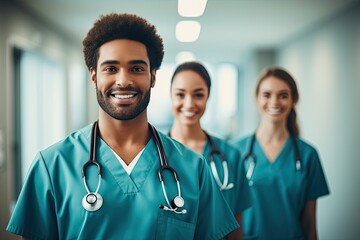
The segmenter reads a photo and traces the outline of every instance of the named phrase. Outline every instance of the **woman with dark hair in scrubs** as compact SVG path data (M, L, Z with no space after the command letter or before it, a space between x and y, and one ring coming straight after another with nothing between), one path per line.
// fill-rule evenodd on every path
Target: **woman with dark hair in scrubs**
M316 199L329 193L329 191L323 170L316 149L299 137L299 130L297 125L295 108L299 95L296 84L293 78L286 70L276 67L263 69L256 87L256 101L261 116L259 125L255 133L236 142L244 156L244 161L253 201L252 206L243 213L243 229L244 237L251 239L317 239L316 214Z
M171 81L171 91L172 108L175 119L169 133L171 137L197 152L202 154L208 161L213 160L215 164L215 169L212 169L213 174L219 185L228 179L228 183L219 187L233 212L241 228L229 234L228 239L242 239L241 220L241 212L250 205L250 195L245 175L244 166L241 162L240 152L224 140L210 135L202 129L200 120L205 111L207 102L209 98L211 83L210 77L205 67L200 62L185 62L177 67L173 74ZM221 154L225 158L228 166L224 167L222 164ZM214 149L219 150L218 154L210 154ZM228 170L228 174L224 173Z

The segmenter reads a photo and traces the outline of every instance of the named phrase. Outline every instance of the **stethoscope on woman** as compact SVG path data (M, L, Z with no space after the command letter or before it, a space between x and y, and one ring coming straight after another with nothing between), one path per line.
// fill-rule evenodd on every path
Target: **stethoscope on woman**
M251 186L254 184L252 180L251 179L252 176L255 168L256 162L256 158L254 154L253 153L253 149L256 137L256 134L254 133L251 138L249 148L247 154L246 153L243 159L244 159L244 164L249 157L250 159L249 166L247 172L246 171L246 176L248 180L249 185ZM296 139L294 136L290 136L292 140L295 151L295 166L297 171L300 171L301 169L301 162L298 144L297 145Z
M207 132L203 131L205 134L210 144L210 152L209 157L211 170L216 182L220 188L220 190L228 190L234 187L234 183L228 183L229 179L229 175L227 161L225 156L221 151L217 149L215 144L212 138ZM214 158L215 155L218 155L222 161L224 176L223 182L221 182L215 163ZM167 136L171 137L170 131Z
M185 203L183 198L181 196L181 192L180 183L176 172L168 163L163 144L159 135L157 131L153 126L149 124L152 134L154 138L157 149L159 156L161 166L158 172L159 179L162 187L163 192L167 205L167 206L160 204L160 208L166 211L171 211L177 214L184 214L188 211L185 209L178 211L178 209L183 207ZM99 131L98 122L96 121L93 125L91 134L90 153L89 159L83 166L82 171L82 175L83 181L87 194L83 197L82 201L82 205L84 209L91 212L96 211L101 208L103 202L103 198L98 192L100 188L101 182L101 167L99 163L96 159L97 140ZM178 193L171 202L169 201L164 184L163 173L164 170L169 170L173 175L177 185ZM95 165L98 170L98 183L95 192L91 192L88 187L86 181L86 168L91 164Z
M229 179L228 164L225 156L221 151L217 149L215 144L212 138L208 133L204 131L205 134L210 144L210 152L209 157L211 170L215 179L215 180L220 188L220 190L228 190L234 187L234 183L228 183ZM221 182L215 163L214 158L215 154L219 156L222 162L224 177L223 182Z

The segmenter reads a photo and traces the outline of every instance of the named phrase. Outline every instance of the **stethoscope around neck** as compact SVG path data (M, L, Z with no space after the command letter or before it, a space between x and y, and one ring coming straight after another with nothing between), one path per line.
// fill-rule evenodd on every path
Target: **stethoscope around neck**
M251 187L254 183L252 179L252 176L254 172L256 164L256 158L254 154L253 155L253 150L256 137L256 134L254 133L251 138L249 146L248 151L245 155L243 159L244 159L244 165L248 158L249 160L249 166L246 173L246 176L248 180L248 183ZM294 147L295 153L295 167L297 171L300 171L301 169L301 162L299 149L298 145L296 141L296 137L291 135L290 137L292 141Z
M216 182L220 189L221 190L228 190L233 188L234 184L233 183L229 183L229 174L227 161L225 156L221 151L217 149L213 139L212 138L207 132L203 131L205 134L210 144L210 152L209 156L210 166L211 170ZM214 159L215 154L219 156L222 162L224 177L223 181L221 181L218 173ZM168 135L171 138L171 134L169 130Z
M211 170L213 174L214 178L216 182L220 188L220 190L228 190L233 188L234 184L233 183L229 183L229 174L227 161L225 156L221 151L217 149L213 139L212 138L208 133L204 131L205 134L210 144L210 151L209 158ZM218 173L214 159L214 155L218 155L221 159L224 176L223 181L221 181Z
M167 206L160 204L160 208L166 211L171 211L177 214L184 214L187 212L185 208L180 211L179 212L179 208L182 208L185 204L184 200L181 195L180 181L179 180L176 172L168 163L163 144L159 135L156 129L150 124L149 124L152 134L154 138L157 149L159 156L161 166L158 172L158 174L165 200L166 200ZM86 211L93 212L99 210L103 204L103 199L99 192L102 180L101 175L101 167L99 163L96 159L97 140L99 133L98 121L96 121L92 127L90 148L89 159L82 167L82 175L83 181L87 194L83 197L82 201L82 205ZM176 183L178 192L176 196L170 201L167 195L164 182L163 173L165 170L170 171L172 174ZM91 192L87 185L86 178L86 168L91 165L95 165L98 170L98 183L95 191Z

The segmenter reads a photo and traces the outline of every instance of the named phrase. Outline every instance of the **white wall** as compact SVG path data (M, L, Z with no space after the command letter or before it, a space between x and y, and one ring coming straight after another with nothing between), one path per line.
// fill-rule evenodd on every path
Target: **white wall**
M300 101L298 107L298 113L302 136L317 147L325 170L330 188L331 194L318 200L318 222L320 239L360 239L360 189L358 185L360 178L360 96L360 3L341 15L328 21L323 25L311 32L286 44L279 52L279 64L289 69L297 80L300 93Z

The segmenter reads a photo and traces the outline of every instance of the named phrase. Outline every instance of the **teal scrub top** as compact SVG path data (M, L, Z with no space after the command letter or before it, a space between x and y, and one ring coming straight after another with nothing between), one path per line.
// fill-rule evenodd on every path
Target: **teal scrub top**
M292 140L290 136L285 143L283 148L272 164L269 161L259 143L256 139L253 148L253 153L256 159L256 164L251 179L254 184L250 187L253 201L252 206L243 212L243 231L244 239L272 239L276 240L287 239L303 239L304 237L301 225L301 213L308 201L315 200L319 197L329 194L329 190L317 151L312 146L300 139L296 138L297 145L299 146L299 151L301 162L301 170L296 170L295 161L295 152ZM248 136L243 139L235 143L240 149L241 153L248 153L252 136ZM245 158L245 168L248 169L250 160Z
M170 166L176 170L181 185L181 195L186 203L182 209L187 209L187 214L178 214L158 208L160 204L167 206L158 175L160 164L158 153L153 138L147 144L140 158L129 176L106 143L98 138L97 159L102 168L102 180L99 192L103 198L103 205L98 211L88 212L82 206L82 199L87 193L83 183L81 171L84 164L89 159L89 152L91 125L70 135L62 141L38 153L30 169L11 218L6 230L29 239L220 239L239 227L230 209L217 186L203 157L160 133L168 160ZM164 171L165 186L169 200L177 196L177 187L173 175L168 171ZM90 191L95 191L98 179L97 174L97 168L91 164L87 172L87 181Z
M235 215L242 214L243 211L251 205L251 195L249 186L247 182L244 165L241 159L241 154L237 148L229 144L226 140L213 136L211 136L214 142L216 149L220 151L224 155L227 162L229 174L229 183L233 183L234 187L230 189L221 191L224 197ZM224 172L221 157L217 154L213 154L213 157L220 180L223 182L224 176ZM209 141L207 141L202 154L206 158L208 163L210 163L210 159L211 145Z

